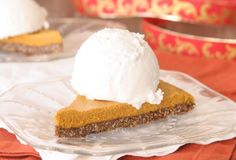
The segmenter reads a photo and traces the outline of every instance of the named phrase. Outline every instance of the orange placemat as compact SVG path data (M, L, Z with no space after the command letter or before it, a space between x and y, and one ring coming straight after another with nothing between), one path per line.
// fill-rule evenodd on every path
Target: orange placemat
M0 128L0 160L37 160L41 160L40 156L32 147L28 145L24 145L19 142L14 134L8 132L7 130Z
M156 56L158 56L160 67L161 69L172 70L180 71L188 74L205 84L211 88L232 99L232 100L236 101L236 62L224 60L217 60L209 59L202 57L198 58L194 57L189 57L178 55L173 54L171 53L167 54L163 53L160 53Z
M158 53L157 55L159 60L160 68L168 70L174 70L183 72L188 74L197 79L211 88L215 90L236 101L236 62L223 60L215 60L203 58L198 58L188 57L179 55L164 53ZM182 147L174 153L161 157L152 157L146 158L131 156L126 156L119 159L120 160L236 160L236 138L233 139L219 142L217 142L207 145L189 144Z

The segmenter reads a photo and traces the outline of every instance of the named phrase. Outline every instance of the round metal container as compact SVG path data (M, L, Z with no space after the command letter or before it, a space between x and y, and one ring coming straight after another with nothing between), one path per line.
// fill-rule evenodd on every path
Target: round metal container
M214 58L219 59L232 60L236 61L236 32L235 27L229 26L217 26L198 24L193 24L181 22L173 22L154 18L147 18L143 20L142 25L144 33L148 42L155 52L160 52L171 53L178 54L195 57L200 57L202 56L208 58Z

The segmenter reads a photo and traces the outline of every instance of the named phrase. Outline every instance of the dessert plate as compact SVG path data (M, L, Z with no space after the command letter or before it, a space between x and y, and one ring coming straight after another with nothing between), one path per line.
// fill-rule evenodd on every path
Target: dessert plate
M223 140L232 138L236 136L236 105L233 101L214 91L187 75L179 72L161 70L161 79L173 84L189 92L195 97L196 101L195 109L183 115L173 116L163 120L148 124L142 125L132 128L123 128L103 133L90 135L85 138L75 139L70 139L66 138L58 139L54 134L54 116L56 111L72 102L76 95L70 85L70 77L62 77L55 80L34 83L22 84L14 87L0 96L0 117L7 125L11 129L22 139L35 147L44 149L61 151L71 153L101 156L114 154L129 153L154 149L158 155L164 155L175 151L179 147L185 144L189 143L208 144L215 141Z
M88 18L85 18L80 17L76 18L59 18L49 19L50 29L54 29L58 30L61 34L63 38L63 52L59 53L47 54L43 53L38 55L26 56L22 54L18 53L11 53L0 51L0 62L17 62L46 61L74 56L76 52L82 43L91 35L95 32L106 27L125 28L123 24L116 22L101 20L92 20Z

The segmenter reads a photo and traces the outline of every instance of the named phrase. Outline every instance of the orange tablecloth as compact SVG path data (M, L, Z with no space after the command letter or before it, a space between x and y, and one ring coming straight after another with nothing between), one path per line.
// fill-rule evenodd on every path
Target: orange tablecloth
M7 130L0 128L0 160L41 160L40 156L31 146L20 144L15 135L8 132Z
M163 69L180 71L188 74L197 79L211 88L215 90L236 101L236 62L219 60L215 60L203 58L199 58L185 57L180 55L176 55L164 53L157 54L160 66ZM192 144L186 145L182 147L174 153L163 157L154 157L146 158L130 156L125 156L119 160L236 160L236 138L233 139L214 143L207 145L202 145Z
M200 81L204 83L213 89L218 91L223 94L236 101L236 62L219 60L210 60L202 58L182 57L184 56L169 54L163 54L159 53L158 56L159 62L162 69L182 71L194 77ZM236 160L236 137L234 139L218 142L213 143L209 145L202 145L192 144L186 145L182 147L174 153L163 157L154 157L146 158L130 156L126 156L119 159L122 160ZM12 135L4 130L0 128L0 158L10 159L40 159L38 153L34 150L31 147L19 144L14 135Z

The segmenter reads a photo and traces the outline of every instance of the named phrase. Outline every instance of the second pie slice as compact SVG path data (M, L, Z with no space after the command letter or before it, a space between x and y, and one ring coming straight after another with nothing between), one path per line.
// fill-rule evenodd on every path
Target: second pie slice
M63 40L61 35L58 31L54 30L41 30L36 32L17 36L8 38L6 39L0 40L0 50L8 52L13 52L24 55L29 56L33 55L46 54L50 54L60 52L63 50Z
M25 56L44 55L56 53L60 53L63 49L63 42L62 37L59 31L50 29L50 25L47 20L48 13L46 9L38 4L35 0L9 0L5 1L0 1L0 5L3 6L0 11L1 18L0 25L1 26L0 31L0 51L7 52L13 52L17 54Z

